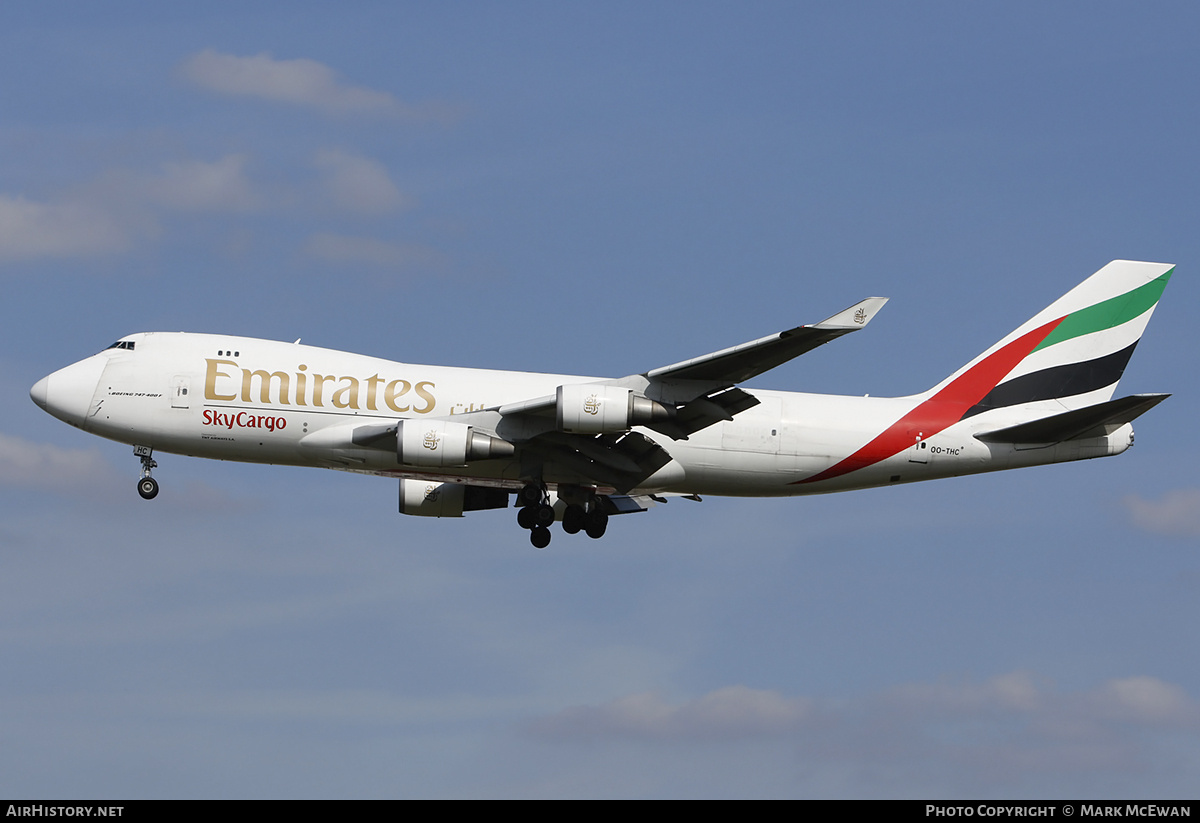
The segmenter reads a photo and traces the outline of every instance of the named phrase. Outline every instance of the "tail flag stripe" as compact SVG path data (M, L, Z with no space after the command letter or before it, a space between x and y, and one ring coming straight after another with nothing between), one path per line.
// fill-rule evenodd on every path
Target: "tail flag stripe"
M1028 370L1035 358L1015 370L1016 374L997 385L975 406L966 412L964 418L995 409L1052 399L1073 397L1091 393L1117 384L1135 349L1150 313L1155 307L1173 271L1173 267L1160 276L1124 293L1072 312L1030 353L1043 352L1057 344L1086 337L1092 342L1084 344L1092 356L1075 360L1065 352L1059 355L1048 353L1050 359L1042 369ZM1115 345L1122 335L1112 330L1127 327L1133 340L1118 350L1103 354L1096 349Z
M964 418L995 409L1039 401L1084 394L1117 384L1137 345L1136 342L1112 354L1086 361L1065 364L1022 375L997 385L983 399L964 414Z
M1064 320L1035 350L1043 349L1065 340L1119 326L1154 308L1161 296L1174 269L1174 267L1161 276L1133 290L1071 313Z
M892 457L914 444L918 438L927 438L958 422L968 410L979 403L996 384L1049 335L1066 318L1059 318L1021 336L987 356L907 414L853 454L836 464L810 477L795 482L791 485L815 482L840 476Z
M918 404L855 452L826 469L792 484L812 483L833 478L882 462L968 417L993 410L1053 400L1070 412L1083 404L1108 401L1124 371L1154 309L1174 271L1174 266L1132 261L1113 261L983 354L927 393L914 397ZM1031 413L1044 416L1045 407Z

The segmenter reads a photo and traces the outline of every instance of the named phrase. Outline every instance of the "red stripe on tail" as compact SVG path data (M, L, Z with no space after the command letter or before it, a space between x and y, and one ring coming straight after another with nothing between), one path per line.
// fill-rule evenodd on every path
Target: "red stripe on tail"
M840 476L884 460L914 445L917 438L926 439L957 422L1007 375L1066 318L1062 317L1031 331L989 355L930 398L919 405L852 455L811 477L796 481L791 485L815 482Z

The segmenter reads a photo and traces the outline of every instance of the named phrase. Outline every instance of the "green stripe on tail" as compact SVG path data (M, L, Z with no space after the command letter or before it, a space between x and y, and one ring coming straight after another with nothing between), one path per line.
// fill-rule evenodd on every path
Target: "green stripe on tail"
M1173 267L1164 274L1144 285L1126 293L1069 314L1033 351L1037 351L1060 342L1084 335L1115 327L1135 318L1154 307L1160 298L1174 270Z

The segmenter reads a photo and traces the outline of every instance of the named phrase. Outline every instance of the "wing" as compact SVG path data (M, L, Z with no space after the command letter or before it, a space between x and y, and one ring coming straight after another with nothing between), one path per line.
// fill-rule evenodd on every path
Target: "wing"
M843 335L863 328L886 302L887 298L871 297L817 324L801 326L716 352L650 371L645 375L652 379L692 380L731 385L742 382L793 359Z
M476 413L482 420L494 415L496 436L517 445L523 461L531 461L529 475L541 475L536 469L554 463L557 469L623 492L634 488L672 460L668 451L647 437L631 430L637 424L680 441L692 434L759 404L758 399L736 385L843 335L864 328L888 299L872 296L818 323L799 327L668 366L618 379L560 388L556 394L503 405ZM581 431L564 424L565 407L584 398L629 408L629 415L616 421L612 430Z
M816 324L801 326L732 347L643 373L587 385L620 387L658 404L666 412L638 423L677 440L722 421L732 420L735 415L758 404L757 399L736 385L844 335L865 327L888 299L872 296ZM546 396L496 407L494 411L507 418L552 418L561 410L561 395Z

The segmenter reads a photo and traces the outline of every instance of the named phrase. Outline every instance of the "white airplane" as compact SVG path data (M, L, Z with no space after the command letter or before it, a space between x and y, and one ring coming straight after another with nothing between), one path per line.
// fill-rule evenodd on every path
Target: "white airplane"
M643 511L670 496L785 496L832 492L1119 454L1134 442L1131 421L1169 395L1147 394L1110 399L1173 270L1173 265L1115 260L933 388L905 398L835 396L738 388L738 384L867 324L887 300L871 297L827 319L685 361L616 379L415 365L285 342L209 334L137 333L38 381L30 391L35 404L83 431L131 445L143 468L137 491L147 500L157 496L155 451L227 460L331 468L400 478L399 511L409 515L457 517L468 511L505 508L516 492L517 519L538 549L548 545L555 519L566 532L603 536L610 515Z

